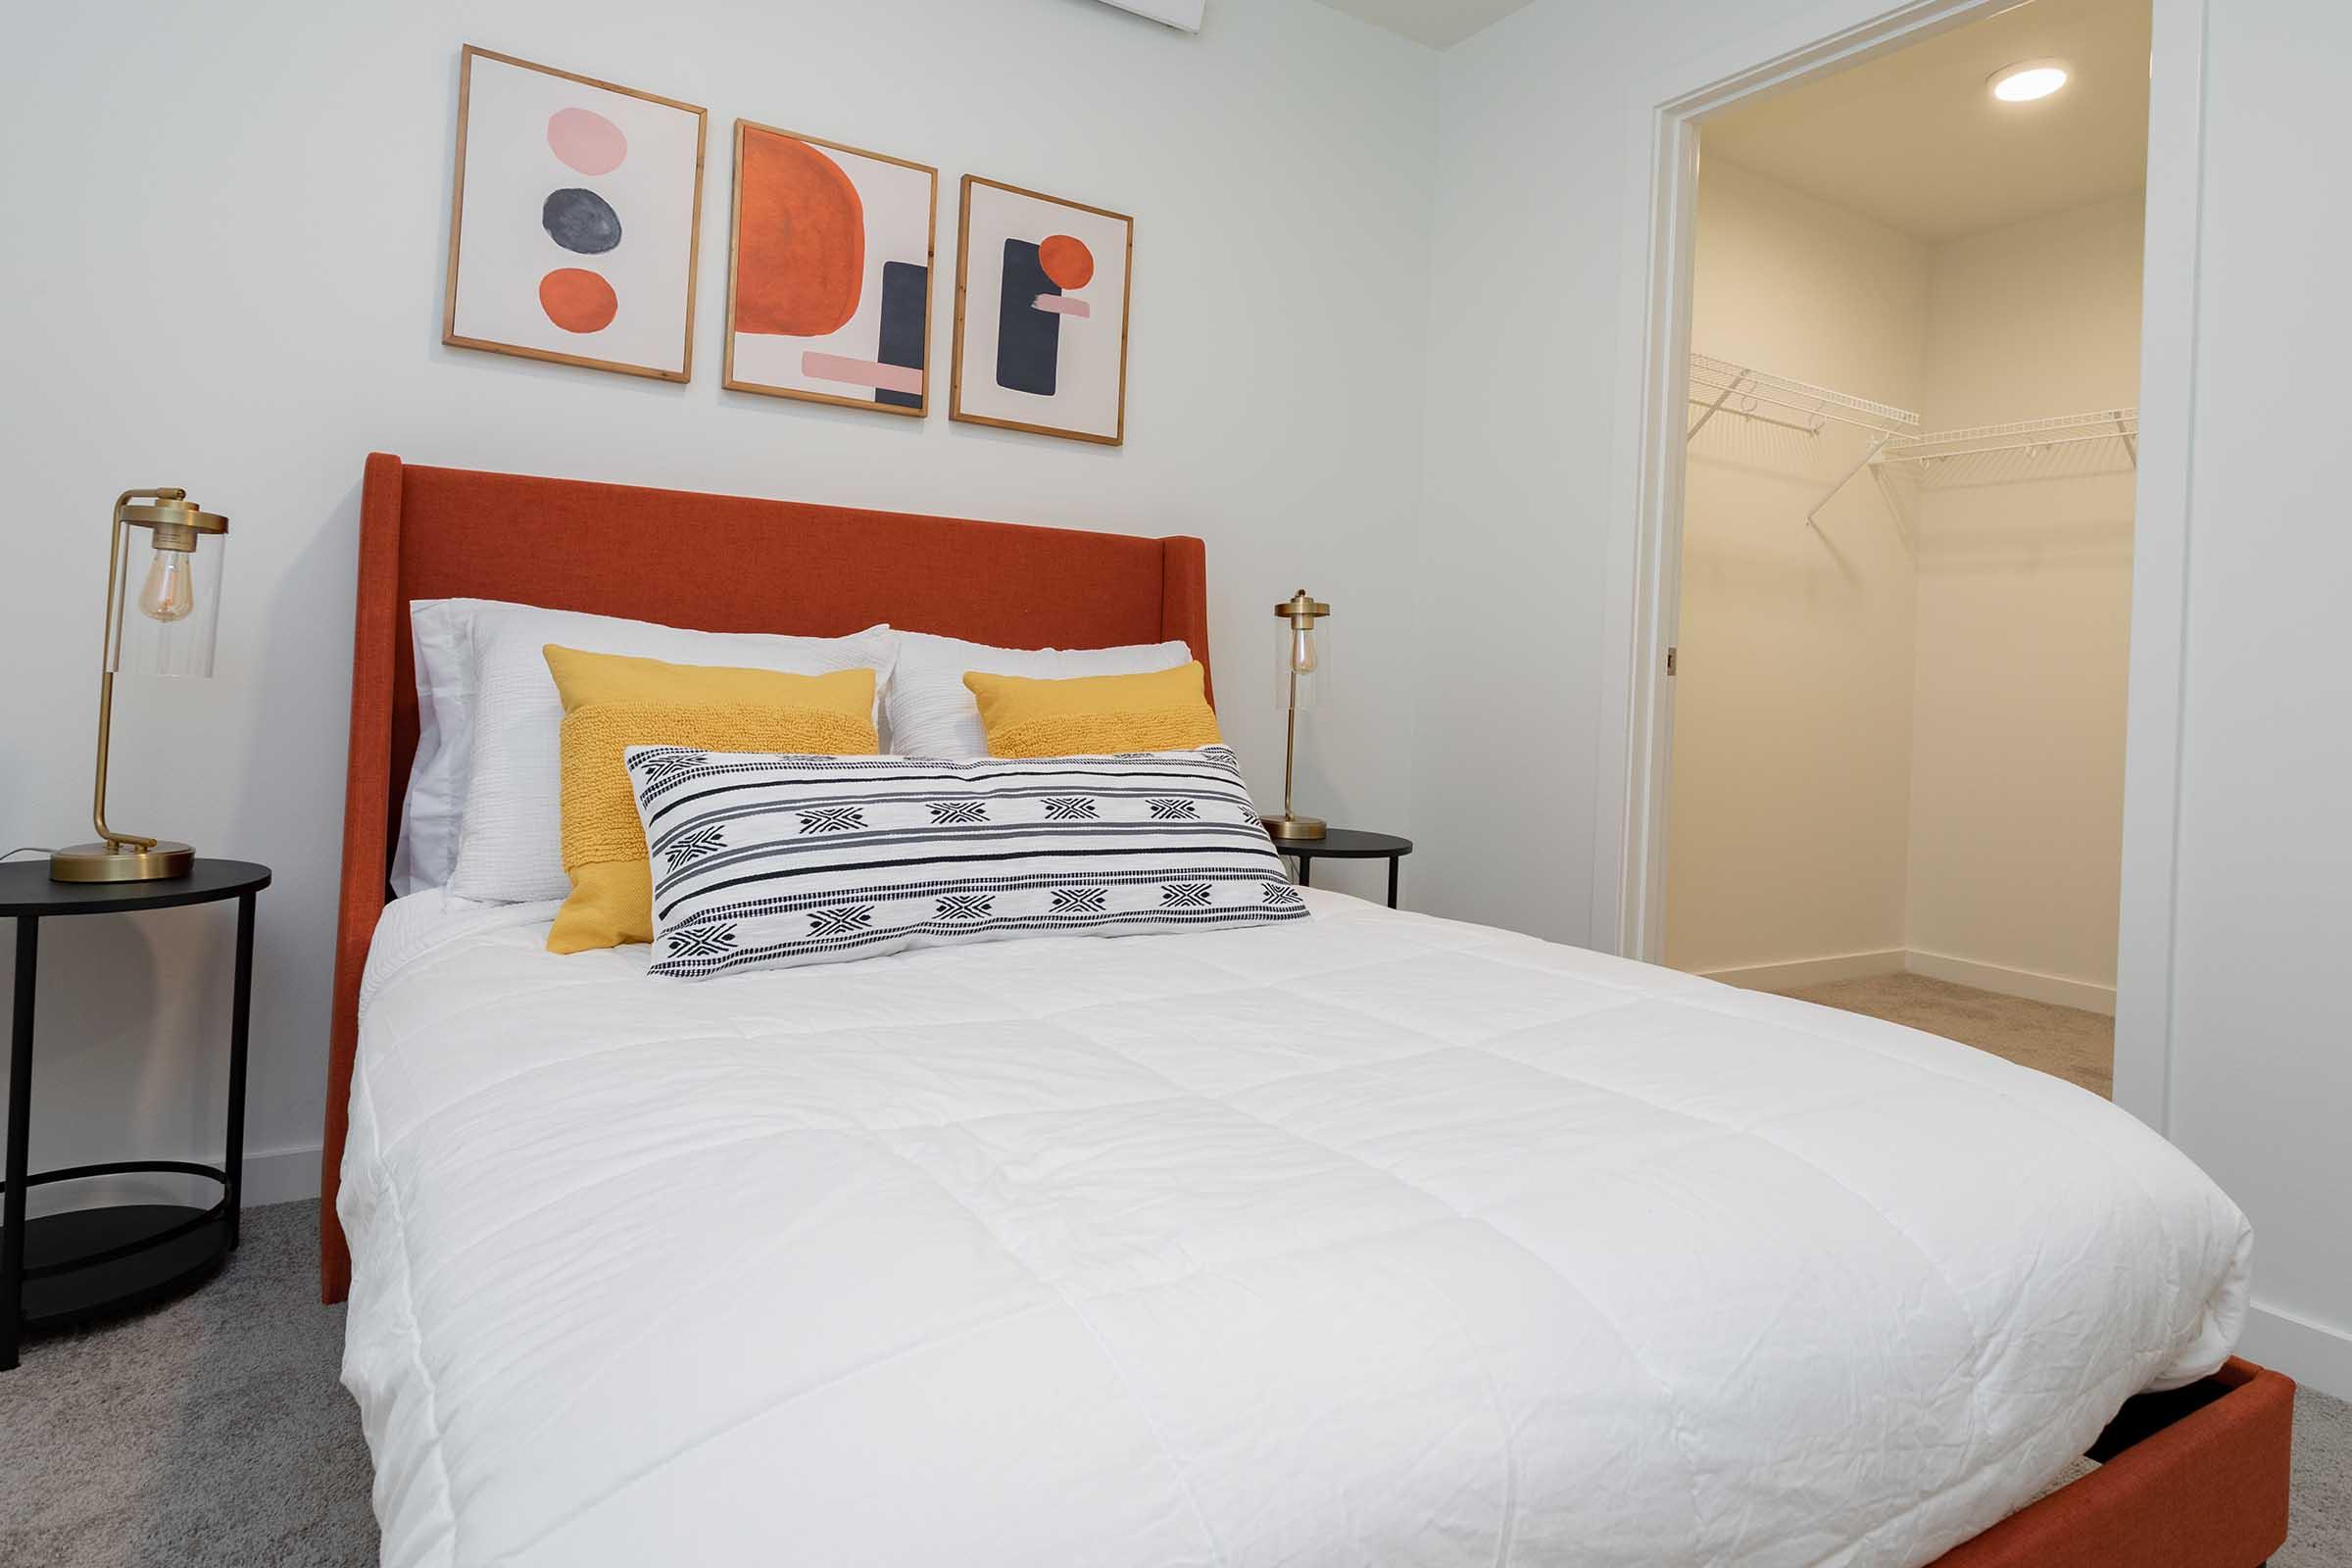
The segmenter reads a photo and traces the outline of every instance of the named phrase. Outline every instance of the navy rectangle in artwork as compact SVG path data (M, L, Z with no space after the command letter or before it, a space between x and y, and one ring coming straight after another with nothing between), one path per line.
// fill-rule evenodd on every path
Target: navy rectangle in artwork
M924 366L927 331L927 267L891 261L883 266L879 315L879 344L876 358L879 364L920 369ZM874 397L878 404L920 410L923 406L923 395L879 388Z
M1001 294L996 379L1002 388L1047 397L1056 394L1059 315L1034 308L1040 295L1058 295L1063 291L1044 272L1037 243L1008 238L1005 243Z

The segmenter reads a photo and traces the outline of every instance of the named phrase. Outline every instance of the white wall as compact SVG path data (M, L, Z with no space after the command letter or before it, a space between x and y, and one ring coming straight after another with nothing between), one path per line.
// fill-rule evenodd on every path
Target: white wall
M10 206L0 268L9 379L0 442L11 518L1 533L0 848L84 839L107 503L124 485L177 483L233 518L219 678L187 687L127 681L118 707L114 821L277 867L262 906L248 1151L256 1200L312 1191L323 1087L361 465L372 447L434 463L1206 539L1225 721L1263 800L1279 792L1282 739L1270 693L1270 606L1302 583L1336 606L1355 693L1306 726L1298 804L1338 821L1409 832L1407 776L1396 759L1416 657L1409 576L1422 440L1436 56L1306 0L1219 5L1196 39L1082 0L635 5L603 0L348 7L281 0L212 6L38 7L12 21L0 64L0 182ZM970 171L1137 215L1128 444L1117 450L720 392L731 120L740 115L938 164L943 182L932 364L947 367L958 176ZM439 345L459 46L468 41L706 105L710 111L694 381L679 387ZM32 1119L35 1164L217 1152L230 916L217 909L47 926ZM1375 890L1376 867L1332 868L1335 885Z
M1948 467L1949 480L1898 495L1916 506L1918 623L1907 948L1993 971L1977 977L1998 989L2031 990L2049 976L2079 1004L2113 1006L2123 829L2126 693L2131 610L2134 473L2121 441L1976 459ZM2136 404L2145 202L2134 195L1944 243L1933 252L1925 421L1938 431Z
M2173 998L2173 1136L2251 1213L2260 1239L2250 1352L2342 1395L2352 1395L2352 1232L2343 1223L2352 1079L2352 993L2338 981L2352 912L2352 845L2342 807L2352 790L2352 684L2339 633L2352 551L2330 462L2344 311L2339 259L2352 251L2352 210L2340 171L2309 154L2333 139L2341 62L2352 54L2352 11L2326 0L2215 0L2208 24L2194 472ZM1632 139L1634 87L1678 62L1754 41L1753 60L1874 19L1886 0L1688 0L1636 7L1540 0L1443 56L1433 309L1428 503L1418 585L1425 616L1455 633L1432 638L1421 680L1414 807L1426 906L1576 941L1589 933L1598 717L1623 696L1598 690L1615 453L1638 436L1638 411L1617 408L1620 314L1626 194L1648 153ZM1501 587L1525 609L1483 627L1476 615Z
M1912 541L1867 474L1842 488L1810 528L1805 516L1868 449L1868 432L1832 422L1816 437L1719 412L1691 442L1686 484L1667 868L1665 962L1701 972L1902 950L1905 940L1916 626ZM1691 346L1702 354L1914 409L1925 394L1931 251L1920 240L1711 156L1702 163L1695 242Z

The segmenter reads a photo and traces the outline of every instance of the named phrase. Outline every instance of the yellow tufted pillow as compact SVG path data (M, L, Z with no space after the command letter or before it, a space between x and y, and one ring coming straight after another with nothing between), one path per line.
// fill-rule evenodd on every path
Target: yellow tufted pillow
M746 668L680 665L648 659L589 654L551 645L544 650L566 710L561 731L563 860L573 886L549 934L549 951L566 954L653 940L648 850L622 755L629 746L663 745L728 752L861 755L879 751L872 717L874 675L868 668L806 675Z
M1196 661L1169 670L1149 673L1048 679L967 672L962 681L975 696L992 757L1014 759L1193 749L1222 742L1213 710L1204 698L1204 668Z

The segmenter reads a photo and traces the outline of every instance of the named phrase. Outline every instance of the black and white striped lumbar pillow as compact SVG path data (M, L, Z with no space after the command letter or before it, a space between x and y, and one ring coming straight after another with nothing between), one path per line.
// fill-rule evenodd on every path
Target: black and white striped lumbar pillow
M928 946L1048 935L1127 935L1214 929L1304 918L1307 912L1264 831L1229 748L1033 760L942 760L906 758L717 754L664 747L630 748L626 755L653 865L654 974L698 978L729 970L834 962Z

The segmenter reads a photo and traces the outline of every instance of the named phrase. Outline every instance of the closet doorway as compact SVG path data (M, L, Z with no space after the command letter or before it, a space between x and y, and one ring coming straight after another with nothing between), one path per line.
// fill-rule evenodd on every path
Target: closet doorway
M2151 0L2035 0L1702 120L1690 299L1689 393L1664 816L1663 958L1676 968L1921 1026L2105 1093L2111 1092L2135 487Z

